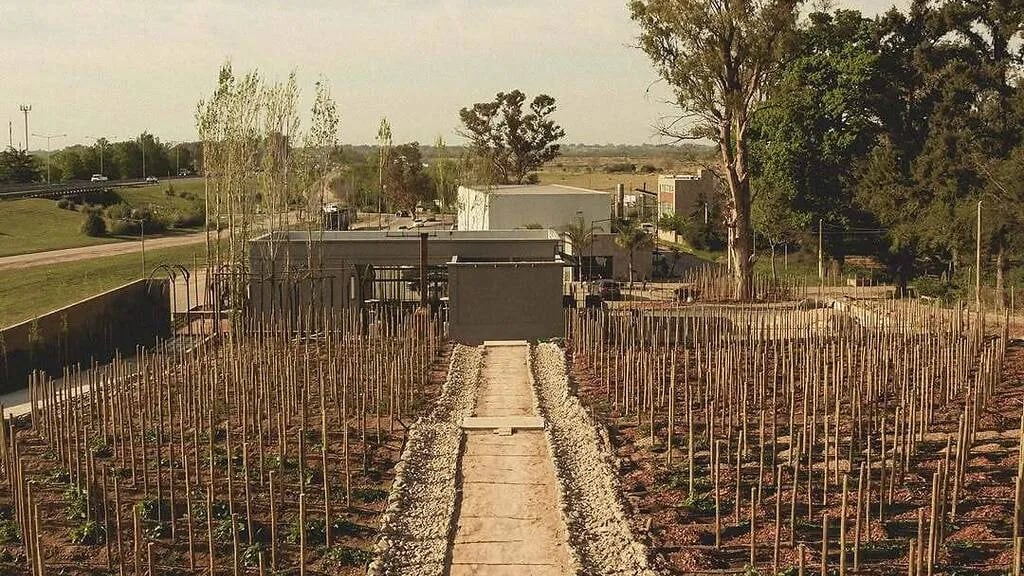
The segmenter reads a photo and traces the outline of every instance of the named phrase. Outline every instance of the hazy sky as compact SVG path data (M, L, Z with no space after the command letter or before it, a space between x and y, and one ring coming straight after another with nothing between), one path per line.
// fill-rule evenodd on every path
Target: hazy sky
M295 68L303 91L302 109L307 110L313 83L321 77L329 82L341 114L340 141L347 143L372 143L380 116L389 117L396 142L414 140L431 143L439 134L456 143L459 108L518 87L530 96L543 91L558 99L557 119L566 130L566 141L576 143L637 143L658 141L651 127L672 108L663 103L670 93L659 83L645 55L630 45L637 33L622 0L217 0L161 2L150 0L8 0L0 3L0 122L13 121L15 146L21 147L24 129L19 104L31 104L30 132L69 135L53 142L54 147L89 141L87 136L132 137L146 130L165 140L196 140L193 114L196 102L214 88L219 66L229 58L238 72L258 68L267 78L282 79ZM872 15L904 0L839 0L838 5L859 8ZM44 148L45 140L31 137L32 150ZM6 146L8 134L3 133L0 145Z

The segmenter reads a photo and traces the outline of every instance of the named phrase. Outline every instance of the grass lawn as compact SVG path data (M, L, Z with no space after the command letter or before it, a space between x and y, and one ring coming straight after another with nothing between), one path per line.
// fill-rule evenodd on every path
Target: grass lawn
M74 262L0 271L0 327L8 326L62 307L142 277L141 253L133 253ZM194 253L201 265L205 260L205 244L200 244L146 251L146 263L148 270L162 263L178 263L192 269Z
M133 237L88 237L79 230L84 218L81 212L59 209L55 200L45 199L25 199L0 202L0 257L60 249L95 245L137 239ZM179 197L182 192L188 192L200 199L203 195L203 181L199 177L143 187L118 189L117 194L133 207L154 206L156 212L167 211L187 210L195 205L194 201ZM165 192L170 185L174 186L175 196L168 196Z

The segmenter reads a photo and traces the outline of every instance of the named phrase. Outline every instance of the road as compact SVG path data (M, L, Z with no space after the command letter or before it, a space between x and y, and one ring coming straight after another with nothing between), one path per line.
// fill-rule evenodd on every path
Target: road
M140 252L142 248L142 243L138 241L115 243L63 249L4 257L0 257L0 271L61 263ZM181 235L157 237L145 240L145 249L150 250L179 246L204 242L206 236L205 231Z

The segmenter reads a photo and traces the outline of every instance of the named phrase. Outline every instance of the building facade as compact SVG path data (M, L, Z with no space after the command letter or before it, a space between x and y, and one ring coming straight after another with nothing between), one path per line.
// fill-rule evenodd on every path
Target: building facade
M608 193L580 188L558 185L511 185L507 186L460 186L458 193L458 210L457 229L462 230L512 230L528 228L561 229L581 216L586 223L607 222L611 216L612 196Z
M701 197L704 202L709 202L713 199L716 185L716 178L711 171L700 169L694 174L660 175L658 179L658 207L660 216L669 216L676 215L687 216L700 207Z

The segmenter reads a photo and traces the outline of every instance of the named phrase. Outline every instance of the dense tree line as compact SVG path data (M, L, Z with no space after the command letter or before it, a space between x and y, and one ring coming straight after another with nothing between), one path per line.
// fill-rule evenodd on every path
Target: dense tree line
M982 201L982 251L992 273L998 298L1005 299L1004 276L1011 260L1021 256L1024 205L1022 133L1024 129L1024 88L1020 84L1024 13L1024 3L1017 0L915 0L905 13L894 8L874 20L848 10L811 14L797 32L793 55L758 119L753 131L755 206L759 231L784 242L815 231L820 224L825 231L827 251L840 262L846 253L871 253L881 256L900 283L925 272L963 281L974 262L977 204Z
M640 46L651 58L662 79L674 89L682 115L661 131L682 140L702 137L716 142L722 157L716 168L728 192L725 225L734 233L739 296L752 259L748 233L771 245L812 242L821 230L827 254L841 265L847 254L878 255L899 283L924 273L963 284L973 262L978 201L982 202L982 248L999 300L1005 299L1004 275L1023 250L1024 191L1021 175L1024 168L1024 90L1020 82L1024 52L1024 0L913 0L907 10L893 9L873 19L851 10L815 10L801 17L804 2L785 0L733 3L708 3L689 0L632 0L632 17L640 26Z

